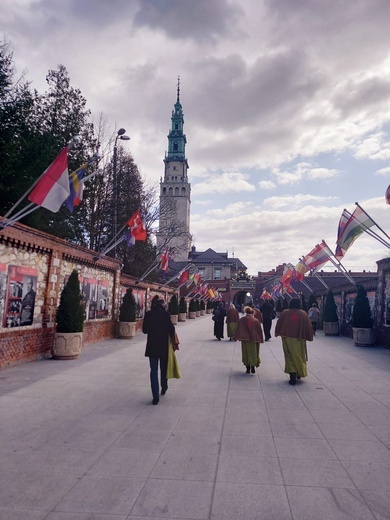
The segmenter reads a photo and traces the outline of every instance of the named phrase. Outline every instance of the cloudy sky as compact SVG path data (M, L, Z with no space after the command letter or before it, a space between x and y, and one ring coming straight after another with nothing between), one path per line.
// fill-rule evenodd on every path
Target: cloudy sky
M125 146L129 148L143 176L157 183L163 174L171 112L176 99L176 77L180 76L191 187L191 230L197 250L214 249L241 258L251 274L271 269L284 262L295 263L323 239L334 249L339 218L344 207L352 213L356 200L390 236L390 207L383 196L390 182L390 0L5 0L1 0L0 31L10 43L18 72L26 71L26 77L42 94L46 89L45 77L48 71L62 64L67 68L73 87L81 89L95 118L103 112L113 129L124 127L131 139ZM376 270L376 260L389 256L389 250L368 236L359 238L347 253L343 263L350 270Z

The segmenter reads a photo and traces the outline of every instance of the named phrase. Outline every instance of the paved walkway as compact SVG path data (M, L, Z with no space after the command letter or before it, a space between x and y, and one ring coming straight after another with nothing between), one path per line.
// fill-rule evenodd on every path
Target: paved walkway
M145 337L140 331L132 341L114 340L86 345L79 359L72 361L41 360L0 371L0 520L148 520L152 519L273 520L390 520L390 349L355 347L351 339L318 335L309 346L309 377L292 387L283 371L283 358L280 338L273 338L261 347L261 368L255 375L247 375L241 361L240 344L212 338L212 319L207 315L176 326L182 343L178 355L183 379L170 382L168 391L157 406L152 406L147 360L144 356Z

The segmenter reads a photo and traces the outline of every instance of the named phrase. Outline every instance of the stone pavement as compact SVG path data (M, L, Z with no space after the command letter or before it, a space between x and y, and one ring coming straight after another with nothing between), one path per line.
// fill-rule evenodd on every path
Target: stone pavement
M324 337L320 331L309 346L309 376L292 387L283 371L283 358L280 337L261 345L261 366L255 375L247 375L241 361L240 343L217 341L212 336L212 319L207 315L176 326L181 342L178 358L183 379L170 381L168 391L157 406L151 405L148 362L144 356L145 336L139 331L133 340L112 340L86 345L79 359L72 361L43 360L9 368L0 372L0 520L148 520L152 519L273 520L390 520L390 349L356 347L351 339L340 337Z

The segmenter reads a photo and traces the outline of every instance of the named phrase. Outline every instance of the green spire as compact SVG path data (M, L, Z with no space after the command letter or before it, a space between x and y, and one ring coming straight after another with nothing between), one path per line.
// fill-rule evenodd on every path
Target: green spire
M178 77L177 90L177 99L172 112L171 121L171 129L168 136L168 152L165 159L167 161L186 161L185 154L186 137L183 132L184 120L184 115L182 110L182 106L180 102L180 77Z

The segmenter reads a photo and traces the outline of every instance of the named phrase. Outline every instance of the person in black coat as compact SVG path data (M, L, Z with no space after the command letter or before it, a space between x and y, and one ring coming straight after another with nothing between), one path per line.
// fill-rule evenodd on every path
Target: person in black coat
M227 313L222 302L219 302L218 306L214 309L212 318L214 322L214 336L219 340L224 337L224 321L227 314Z
M143 333L147 334L147 341L146 345L145 356L149 357L150 369L150 379L154 405L159 404L159 392L158 365L160 362L161 388L161 395L165 395L168 388L167 376L168 348L168 340L170 336L174 342L175 328L172 323L170 315L165 309L165 303L163 299L158 299L155 303L150 311L146 312L143 322Z
M270 301L266 299L260 308L263 316L263 327L264 331L265 341L267 341L271 338L271 334L270 332L272 324L272 320L274 317L274 308Z

